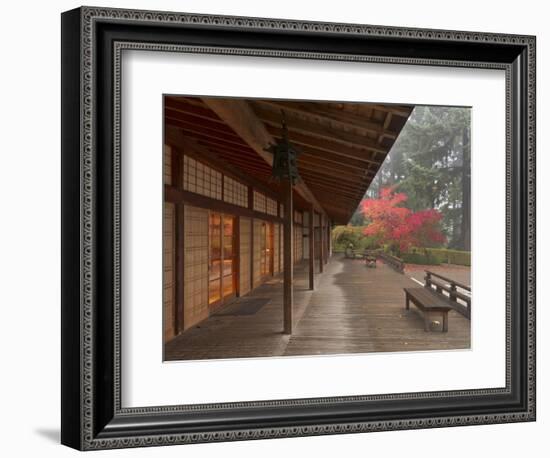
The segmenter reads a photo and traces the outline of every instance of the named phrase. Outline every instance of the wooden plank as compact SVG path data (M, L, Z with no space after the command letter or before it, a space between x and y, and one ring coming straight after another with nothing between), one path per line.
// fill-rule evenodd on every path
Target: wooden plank
M426 351L470 348L470 322L454 310L450 311L448 317L448 333L424 332L424 321L415 307L406 312L403 288L414 287L415 283L406 276L397 273L384 264L380 264L376 269L366 269L362 261L350 261L335 253L334 258L326 267L313 292L308 290L308 262L296 264L294 272L295 290L293 308L295 325L291 337L283 335L279 330L283 315L283 288L282 275L269 280L270 285L251 292L247 297L270 298L270 302L254 315L244 316L219 316L204 321L199 328L193 327L168 343L165 348L166 360L177 360L308 355L348 354L405 351Z

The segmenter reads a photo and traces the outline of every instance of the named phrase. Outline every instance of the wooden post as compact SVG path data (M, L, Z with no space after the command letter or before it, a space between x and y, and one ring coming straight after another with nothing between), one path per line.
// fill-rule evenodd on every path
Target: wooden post
M332 222L330 221L328 225L328 239L329 247L328 254L329 260L332 256Z
M327 218L327 239L326 246L327 244L327 249L325 253L325 264L328 264L328 261L330 257L330 222Z
M236 296L240 298L241 293L240 288L241 259L240 252L241 241L240 240L240 216L233 217L233 237L234 243L233 250L233 281L234 291L236 292Z
M293 297L293 263L292 259L293 247L293 193L291 180L284 178L281 182L285 194L284 211L284 237L284 254L283 293L283 306L284 328L284 333L290 335L292 332L292 319Z
M309 235L309 289L314 291L314 276L315 264L314 235L314 208L312 203L309 213L309 231L308 229Z
M319 224L320 242L319 263L319 269L320 273L323 273L324 263L324 238L325 238L323 226L323 216L320 212L319 215Z
M250 285L250 292L254 289L254 233L254 220L251 216L250 221L250 273L249 277ZM253 211L253 187L248 185L248 208Z
M185 209L184 204L180 203L175 204L175 241L174 245L175 251L175 268L174 272L175 278L175 315L174 313L175 334L177 335L183 331L185 326L184 319L184 252L185 248L184 243L185 232L184 221Z
M176 336L184 330L184 240L185 233L184 222L185 208L182 202L174 204L175 231L174 238L175 262L174 270L175 290L174 331ZM171 184L179 189L183 189L183 154L178 150L172 147L171 156Z

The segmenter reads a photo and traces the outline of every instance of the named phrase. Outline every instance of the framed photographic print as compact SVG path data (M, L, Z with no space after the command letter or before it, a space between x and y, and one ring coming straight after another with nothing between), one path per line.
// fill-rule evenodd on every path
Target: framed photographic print
M535 37L527 36L83 7L62 14L62 444L83 450L528 421L535 420Z

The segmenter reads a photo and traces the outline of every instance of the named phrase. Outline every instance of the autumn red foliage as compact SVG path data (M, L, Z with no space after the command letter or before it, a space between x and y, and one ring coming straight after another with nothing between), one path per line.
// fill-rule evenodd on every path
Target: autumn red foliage
M402 205L408 198L405 193L395 193L395 187L390 187L380 190L380 199L366 199L362 201L362 212L369 222L363 234L376 238L379 243L390 245L402 252L406 252L412 247L424 247L444 243L446 239L439 228L442 215L438 210L430 209L414 212Z

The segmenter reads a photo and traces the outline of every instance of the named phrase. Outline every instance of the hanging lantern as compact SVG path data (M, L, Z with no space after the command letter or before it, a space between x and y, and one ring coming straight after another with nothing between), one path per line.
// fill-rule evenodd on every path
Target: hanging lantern
M284 112L282 112L282 129L283 133L282 138L276 140L275 144L271 144L264 150L273 154L272 177L278 180L285 179L289 179L293 186L301 180L298 172L297 157L301 152L289 142L288 133Z

